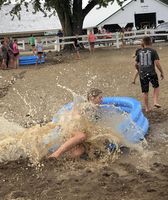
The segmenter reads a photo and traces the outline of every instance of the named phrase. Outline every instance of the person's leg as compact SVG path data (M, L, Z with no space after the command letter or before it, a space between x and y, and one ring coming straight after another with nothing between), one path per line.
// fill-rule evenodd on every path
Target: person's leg
M36 61L36 67L37 65L39 60L39 56L38 54Z
M79 145L78 145L70 150L70 157L73 158L78 158L83 154L84 154L86 149L85 148L83 144Z
M94 53L94 42L92 45L92 53Z
M159 87L155 88L154 89L153 94L153 98L154 106L159 108L160 107L161 107L158 102L159 92Z
M92 47L90 42L90 48L89 49L91 55L92 52Z
M76 54L77 52L77 59L80 59L80 54L78 50L77 50Z
M149 112L150 110L148 102L148 93L143 93L143 98L145 109L146 112Z
M16 57L14 55L13 64L13 68L16 69Z
M148 76L144 76L146 77L140 77L141 88L143 95L143 100L145 108L145 111L147 112L151 111L150 110L148 102L148 98L149 86L149 80Z
M6 60L3 60L2 64L1 65L2 69L7 69Z
M42 63L42 54L41 52L39 56L40 64Z
M17 55L16 60L16 68L19 68L19 55Z
M151 76L151 80L150 80L154 89L153 94L153 102L155 107L160 108L161 107L158 102L159 92L160 91L158 77L156 73L154 76Z
M80 144L86 140L86 135L82 132L76 132L73 137L68 140L57 149L54 153L49 156L49 158L53 157L57 158L61 156L64 153L68 151L74 147Z
M10 55L9 66L11 68L15 68L15 59L14 55Z
M33 55L35 55L35 46L33 44L32 49Z

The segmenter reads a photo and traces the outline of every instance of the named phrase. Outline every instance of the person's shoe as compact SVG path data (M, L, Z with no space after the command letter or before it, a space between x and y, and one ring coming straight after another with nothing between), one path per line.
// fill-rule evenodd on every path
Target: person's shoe
M154 104L154 107L157 108L161 108L161 105L157 104Z
M84 160L88 160L89 158L88 154L85 152L80 156L80 159Z
M116 144L112 143L109 143L107 146L108 151L111 153L112 153L117 150L117 148Z

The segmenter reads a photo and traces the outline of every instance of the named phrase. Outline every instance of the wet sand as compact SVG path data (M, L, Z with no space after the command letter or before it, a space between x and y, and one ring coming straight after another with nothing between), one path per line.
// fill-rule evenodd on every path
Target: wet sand
M160 81L161 90L160 95L160 99L161 109L154 109L148 114L144 114L148 117L150 124L149 134L147 137L148 149L141 155L134 151L119 154L115 160L105 159L97 159L81 160L75 161L62 159L58 161L47 160L43 160L40 167L31 167L27 160L21 160L10 162L0 164L0 199L34 200L75 199L96 199L103 200L107 199L120 200L151 200L155 199L164 200L168 199L168 130L167 126L168 120L168 106L167 102L168 94L167 85L168 67L168 57L167 59L168 46L166 43L155 46L160 56L161 62L165 75L165 80ZM32 67L23 67L17 70L8 70L0 71L0 115L7 119L15 122L23 127L27 128L37 124L44 125L51 120L55 112L64 104L72 100L72 95L67 91L59 87L57 83L71 89L78 94L85 95L88 89L92 87L98 87L104 91L104 96L130 96L136 98L141 101L141 92L138 78L136 85L131 84L133 76L135 71L133 66L134 62L132 56L136 48L125 48L118 50L110 48L98 49L92 57L87 51L81 53L82 60L75 60L75 55L68 55L58 56L53 53L51 57L48 53L48 62L40 67L36 68ZM152 106L152 87L150 93L150 102Z

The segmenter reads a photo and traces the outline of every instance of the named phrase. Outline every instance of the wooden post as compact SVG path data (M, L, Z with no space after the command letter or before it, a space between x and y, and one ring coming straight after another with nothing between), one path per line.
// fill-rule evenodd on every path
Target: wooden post
M59 37L57 35L55 43L55 51L56 51L60 52L60 48Z
M23 50L25 50L25 41L23 39L22 43L23 41Z
M119 49L120 48L119 41L119 32L116 32L116 48Z

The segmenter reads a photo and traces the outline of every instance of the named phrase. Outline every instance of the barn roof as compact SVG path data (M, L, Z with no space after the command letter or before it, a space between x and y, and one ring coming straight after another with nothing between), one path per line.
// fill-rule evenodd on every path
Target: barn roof
M123 6L119 8L116 12L114 12L106 18L98 23L97 26L98 26L105 21L117 13L122 10L124 10L125 6L126 7L134 1L137 1L135 0L131 0L131 1L127 3ZM168 7L168 2L166 3L162 2L164 1L158 0L154 0L152 1L156 1Z
M25 7L23 6L22 10L21 11L21 20L20 20L15 16L13 20L9 13L8 15L7 13L13 8L13 4L8 4L10 5L4 5L0 11L0 34L5 33L27 32L35 32L49 30L60 29L61 27L60 21L59 20L57 16L50 17L44 17L44 14L41 12L37 12L36 14L32 14L33 8L30 6L29 12L27 12Z

